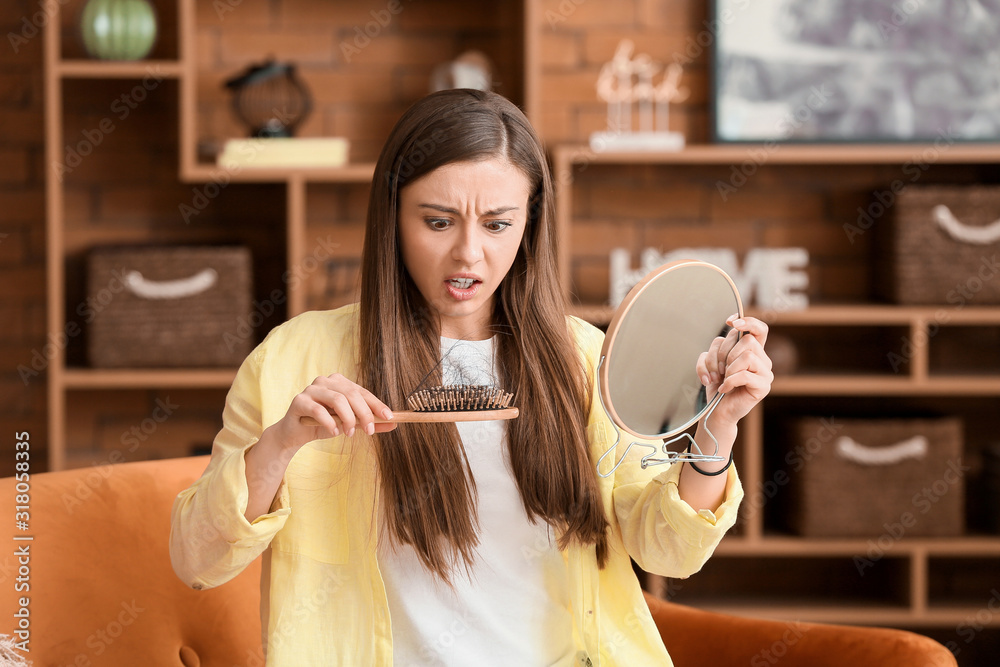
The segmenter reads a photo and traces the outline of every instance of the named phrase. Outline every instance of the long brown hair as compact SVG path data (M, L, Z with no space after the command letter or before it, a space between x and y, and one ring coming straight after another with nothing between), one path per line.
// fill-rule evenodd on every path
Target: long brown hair
M465 89L444 91L427 96L407 110L392 131L377 162L371 189L362 261L360 312L359 382L392 407L400 409L406 397L437 363L440 352L439 323L403 265L398 233L398 197L401 188L443 165L501 157L523 171L531 185L527 224L515 261L497 291L492 322L496 337L497 373L502 387L513 393L521 415L507 424L510 463L528 519L546 521L559 532L559 548L564 548L573 540L595 546L600 565L607 561L607 521L588 454L585 421L593 391L568 327L558 276L552 183L542 146L523 113L513 104L498 94ZM425 566L447 581L454 565L470 566L479 537L475 486L455 424L404 425L376 437L376 455L387 526L392 539L412 545Z

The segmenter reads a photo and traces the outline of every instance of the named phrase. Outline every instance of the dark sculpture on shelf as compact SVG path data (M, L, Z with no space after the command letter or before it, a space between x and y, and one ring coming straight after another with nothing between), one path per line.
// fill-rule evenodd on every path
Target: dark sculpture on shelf
M224 86L233 92L233 109L237 116L250 127L250 137L291 137L312 110L312 100L308 90L296 73L294 64L276 62L270 59L263 63L252 65L244 72L226 81Z

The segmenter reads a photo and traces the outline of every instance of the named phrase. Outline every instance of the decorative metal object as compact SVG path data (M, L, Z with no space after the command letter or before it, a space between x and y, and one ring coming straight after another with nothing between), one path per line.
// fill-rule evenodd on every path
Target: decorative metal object
M268 138L293 136L296 128L302 123L312 110L312 99L306 86L297 75L295 65L269 60L263 63L252 65L244 72L226 81L224 86L233 92L233 111L250 129L250 136Z
M157 36L157 21L154 9L148 0L90 0L84 8L81 17L81 28L84 47L90 56L106 60L138 60L147 56L155 43Z

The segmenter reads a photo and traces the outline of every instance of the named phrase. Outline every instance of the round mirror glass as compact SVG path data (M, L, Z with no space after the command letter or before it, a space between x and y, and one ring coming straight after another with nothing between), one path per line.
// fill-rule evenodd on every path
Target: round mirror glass
M601 397L610 418L623 430L642 438L666 438L681 432L697 422L722 396L708 397L697 373L697 361L717 336L724 336L729 328L725 321L734 314L743 317L743 307L735 285L728 275L716 266L701 261L683 260L664 265L653 271L632 289L617 310L605 337L599 379Z

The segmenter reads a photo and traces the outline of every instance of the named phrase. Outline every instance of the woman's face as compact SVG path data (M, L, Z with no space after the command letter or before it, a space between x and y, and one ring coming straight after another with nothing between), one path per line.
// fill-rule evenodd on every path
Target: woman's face
M405 267L427 303L440 317L442 336L459 339L483 340L489 337L495 292L514 261L526 226L530 182L526 175L506 160L495 158L481 161L451 163L438 168L401 188L399 199L399 238Z

